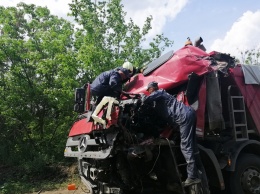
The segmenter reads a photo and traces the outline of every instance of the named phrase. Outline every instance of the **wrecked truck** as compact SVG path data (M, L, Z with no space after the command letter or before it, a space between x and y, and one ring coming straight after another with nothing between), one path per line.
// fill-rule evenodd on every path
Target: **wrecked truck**
M167 187L169 182L173 180L181 181L185 179L185 169L178 168L178 162L184 162L180 152L168 152L166 148L164 155L163 145L167 147L178 147L178 130L169 128L153 114L153 107L143 107L137 94L143 93L148 95L146 89L149 82L154 81L158 82L159 87L164 89L181 101L195 109L197 114L196 133L200 151L200 156L205 169L211 191L228 191L233 194L255 194L260 193L260 85L260 68L256 66L236 64L235 59L227 54L214 51L209 53L191 45L187 45L176 52L170 51L150 63L143 72L135 75L125 86L126 95L122 95L120 99L102 107L99 114L100 122L94 121L91 116L95 107L94 102L91 96L89 86L83 89L76 89L75 96L76 109L79 113L78 120L72 125L66 145L65 157L74 157L78 159L79 173L82 181L91 193L145 193L145 189L151 192L155 185L161 185L152 192L157 193ZM163 163L171 157L175 168L170 167ZM198 188L192 193L205 193L202 188ZM180 187L180 194L188 191ZM170 174L171 169L177 177Z

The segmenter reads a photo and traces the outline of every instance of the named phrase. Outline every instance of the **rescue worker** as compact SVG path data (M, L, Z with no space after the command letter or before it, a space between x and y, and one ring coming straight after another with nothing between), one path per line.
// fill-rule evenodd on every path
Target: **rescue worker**
M129 79L130 75L130 73L128 69L122 67L118 67L120 68L113 69L109 71L106 71L97 76L95 80L90 84L91 95L98 96L98 98L96 104L97 104L101 101L104 96L108 96L112 97L119 98L122 91L122 87L124 82Z
M153 81L148 84L147 91L151 94L148 96L143 95L142 98L143 103L155 103L155 110L157 114L169 124L173 126L175 124L179 125L181 142L180 144L181 150L185 159L187 163L187 179L183 182L183 186L188 186L194 184L200 183L202 181L198 177L198 171L197 167L195 163L195 155L199 155L197 146L196 141L195 125L196 121L196 116L195 112L191 107L187 106L181 102L177 101L177 99L168 93L164 90L158 88L158 83Z
M130 79L133 69L132 63L126 62L123 65L123 67L119 67L115 69L101 73L90 85L90 89L91 95L96 96L98 97L94 106L93 105L93 110L94 110L91 116L93 118L94 122L102 124L105 129L106 127L106 120L98 116L98 113L102 110L103 106L107 104L107 106L106 119L111 120L111 114L112 106L113 104L117 104L119 103L117 99L120 97L121 93L126 93L122 91L123 84Z

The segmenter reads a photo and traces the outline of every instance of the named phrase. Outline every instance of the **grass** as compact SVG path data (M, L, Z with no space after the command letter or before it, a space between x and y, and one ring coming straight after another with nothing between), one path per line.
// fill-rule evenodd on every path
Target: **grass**
M72 164L68 166L64 165L58 165L50 167L46 167L43 172L39 173L33 173L29 174L17 167L0 166L0 194L22 194L29 193L38 192L42 190L46 191L57 190L61 188L67 188L67 184L74 183L78 184L80 181L76 164Z

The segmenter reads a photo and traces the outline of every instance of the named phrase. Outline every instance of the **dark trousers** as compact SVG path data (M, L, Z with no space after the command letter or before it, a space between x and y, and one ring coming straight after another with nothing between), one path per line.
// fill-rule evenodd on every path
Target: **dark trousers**
M188 165L187 166L187 173L189 178L197 178L198 176L197 172L198 172L195 162L195 154L199 153L198 152L198 148L196 142L196 130L195 126L196 120L195 122L196 117L195 112L191 107L190 110L186 113L186 117L184 121L180 125L180 136L181 140L180 144L181 150L186 161Z
M195 111L191 108L190 107L190 111L187 112L186 118L184 122L180 124L180 136L181 140L180 144L181 150L186 161L188 165L187 166L187 176L190 178L197 178L201 179L202 183L203 191L205 194L209 193L208 184L208 182L206 174L204 167L200 158L199 151L197 144L196 135L196 115Z

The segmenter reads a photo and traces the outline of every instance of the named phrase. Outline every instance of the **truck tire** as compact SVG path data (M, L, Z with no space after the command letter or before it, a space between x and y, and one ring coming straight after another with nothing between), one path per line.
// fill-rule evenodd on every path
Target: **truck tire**
M259 194L260 192L260 157L256 155L252 154L242 154L238 159L235 171L230 174L230 180L229 184L230 188L229 188L232 194Z

